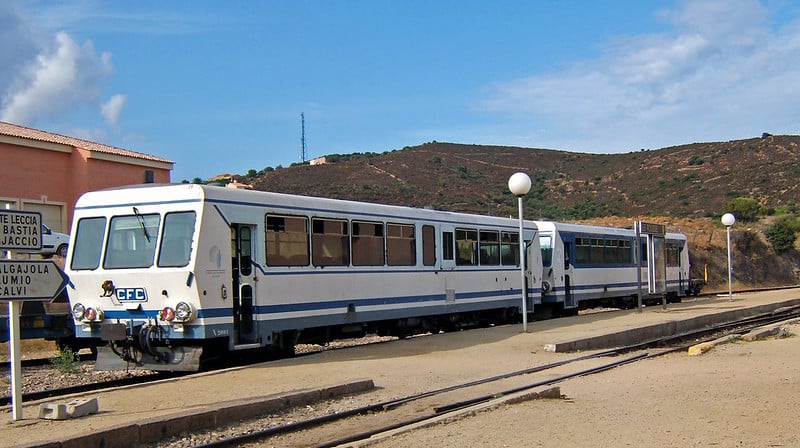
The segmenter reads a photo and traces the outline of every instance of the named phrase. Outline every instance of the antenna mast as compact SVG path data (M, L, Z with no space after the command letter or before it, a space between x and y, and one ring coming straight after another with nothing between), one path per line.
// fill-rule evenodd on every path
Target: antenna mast
M301 151L302 151L301 155L301 159L304 164L307 160L307 157L305 137L304 112L303 114L302 111L300 115L301 117Z

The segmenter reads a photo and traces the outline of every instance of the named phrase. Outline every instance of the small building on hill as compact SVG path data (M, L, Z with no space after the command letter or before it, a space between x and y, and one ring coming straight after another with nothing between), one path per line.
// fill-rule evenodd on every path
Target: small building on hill
M118 186L143 183L169 183L174 162L160 157L4 122L0 122L0 208L10 204L12 209L41 212L43 223L56 231L69 232L74 204L80 195L88 191Z

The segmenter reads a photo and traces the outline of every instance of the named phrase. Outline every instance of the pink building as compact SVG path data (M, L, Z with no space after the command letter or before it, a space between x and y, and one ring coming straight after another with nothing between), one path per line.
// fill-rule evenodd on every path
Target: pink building
M44 223L56 231L69 233L74 204L80 195L87 191L125 185L145 183L169 183L174 162L158 157L129 150L7 123L0 121L0 209L9 203L13 209L41 212Z

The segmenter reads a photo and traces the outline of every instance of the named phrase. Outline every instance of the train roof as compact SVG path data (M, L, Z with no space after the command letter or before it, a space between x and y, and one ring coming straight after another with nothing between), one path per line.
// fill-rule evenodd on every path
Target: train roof
M541 232L567 232L589 234L616 235L627 236L634 236L636 231L632 228L606 227L580 224L563 223L552 221L538 221L534 221ZM686 240L686 236L680 233L667 232L665 236L669 239Z
M333 212L363 212L366 206L379 215L402 216L410 218L455 221L466 223L490 225L517 226L519 221L515 218L472 214L403 206L316 197L264 191L227 188L223 186L194 184L141 184L94 191L86 193L79 198L75 206L76 210L96 209L102 207L123 207L165 204L181 202L210 202L247 205L256 205L266 203L284 205L291 205L297 209L323 210ZM536 229L536 224L532 221L525 221L526 230Z

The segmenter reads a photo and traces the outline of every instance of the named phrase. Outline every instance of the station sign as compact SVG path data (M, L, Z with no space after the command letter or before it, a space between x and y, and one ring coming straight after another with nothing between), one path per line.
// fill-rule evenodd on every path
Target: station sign
M68 278L53 260L0 260L0 300L7 301L43 299L52 299L68 284Z
M37 250L41 249L42 243L42 222L41 213L2 209L0 212L0 250Z
M641 233L652 235L663 236L666 234L666 230L665 225L661 224L651 223L640 221L636 221L639 225L639 229Z

